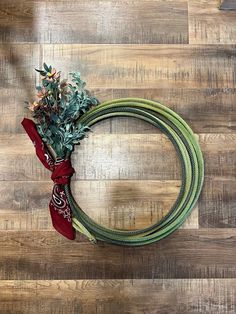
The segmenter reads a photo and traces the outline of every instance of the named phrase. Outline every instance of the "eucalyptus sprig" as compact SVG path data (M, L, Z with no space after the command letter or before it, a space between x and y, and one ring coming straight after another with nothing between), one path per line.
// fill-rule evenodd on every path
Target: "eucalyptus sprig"
M43 70L36 69L40 74L42 78L42 84L36 87L38 100L28 104L28 108L31 112L36 122L37 129L42 138L45 143L52 147L58 157L64 158L68 151L72 151L75 144L79 144L82 139L86 136L86 132L90 130L88 126L77 123L77 119L92 107L97 105L98 101L95 97L91 96L85 88L86 84L81 78L79 72L70 72L71 82L69 82L65 79L61 81L61 73L56 71L52 66L47 66L44 62L43 66Z

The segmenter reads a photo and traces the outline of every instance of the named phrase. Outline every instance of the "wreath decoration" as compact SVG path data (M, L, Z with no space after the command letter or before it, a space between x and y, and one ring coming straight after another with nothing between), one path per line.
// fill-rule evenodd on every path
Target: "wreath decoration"
M99 104L98 100L89 93L85 88L86 83L81 79L79 72L70 73L71 81L61 79L61 73L43 63L43 70L37 70L42 78L42 84L36 87L38 100L27 104L35 121L27 118L23 118L22 125L35 146L36 154L45 167L52 172L51 177L54 183L49 207L53 226L62 235L71 240L75 239L75 230L85 235L93 244L98 240L120 245L138 246L153 243L167 236L177 229L185 220L198 200L202 188L204 176L204 163L201 149L193 132L186 122L176 113L158 102L144 99L132 98L116 99ZM70 189L70 179L75 171L71 164L70 158L74 148L88 133L91 129L90 127L101 120L118 116L134 117L145 121L160 129L172 142L180 159L182 174L182 182L179 194L169 213L158 222L141 230L123 230L107 228L98 224L83 211L75 201Z

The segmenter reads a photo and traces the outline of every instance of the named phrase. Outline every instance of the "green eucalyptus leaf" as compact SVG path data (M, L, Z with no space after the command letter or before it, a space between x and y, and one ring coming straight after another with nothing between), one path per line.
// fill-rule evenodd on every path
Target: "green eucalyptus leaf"
M71 144L67 144L66 147L67 148L71 151L73 150L73 145Z
M43 66L46 72L50 72L50 70L48 66L47 67L46 63L43 63Z
M52 113L50 117L51 120L56 123L59 122L60 119L59 118L56 114Z
M45 76L46 74L46 72L42 70L35 69L35 71L39 72L42 76Z

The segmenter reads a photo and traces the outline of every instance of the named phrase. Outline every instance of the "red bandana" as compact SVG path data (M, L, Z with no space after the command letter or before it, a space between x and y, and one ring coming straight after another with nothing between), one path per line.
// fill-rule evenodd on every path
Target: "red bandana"
M31 119L23 118L22 124L25 130L29 136L35 146L36 154L45 167L51 171L52 171L51 179L53 180L54 184L52 195L49 206L53 227L60 233L66 237L71 240L75 239L75 231L72 225L72 214L71 209L66 196L63 185L67 184L75 171L72 166L70 160L65 160L61 159L55 161L44 143L41 138L37 130L35 123Z

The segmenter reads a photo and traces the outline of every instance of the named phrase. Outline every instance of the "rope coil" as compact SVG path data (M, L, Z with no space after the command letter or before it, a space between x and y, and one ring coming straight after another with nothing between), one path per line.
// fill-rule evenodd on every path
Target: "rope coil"
M168 108L157 102L138 98L125 98L105 102L93 108L79 118L77 122L89 126L89 127L102 120L113 117L122 116L137 118L148 122L161 130L170 139L174 146L180 159L182 174L182 181L179 194L169 213L158 222L146 228L139 230L119 230L113 229L99 225L86 214L78 205L75 201L71 192L69 183L65 185L65 192L73 213L73 227L80 232L86 235L94 243L99 240L119 245L134 246L139 246L149 244L158 241L167 236L181 226L190 213L197 201L203 185L204 175L204 163L201 150L197 140L193 132L186 122L177 114ZM71 158L69 152L67 158Z

